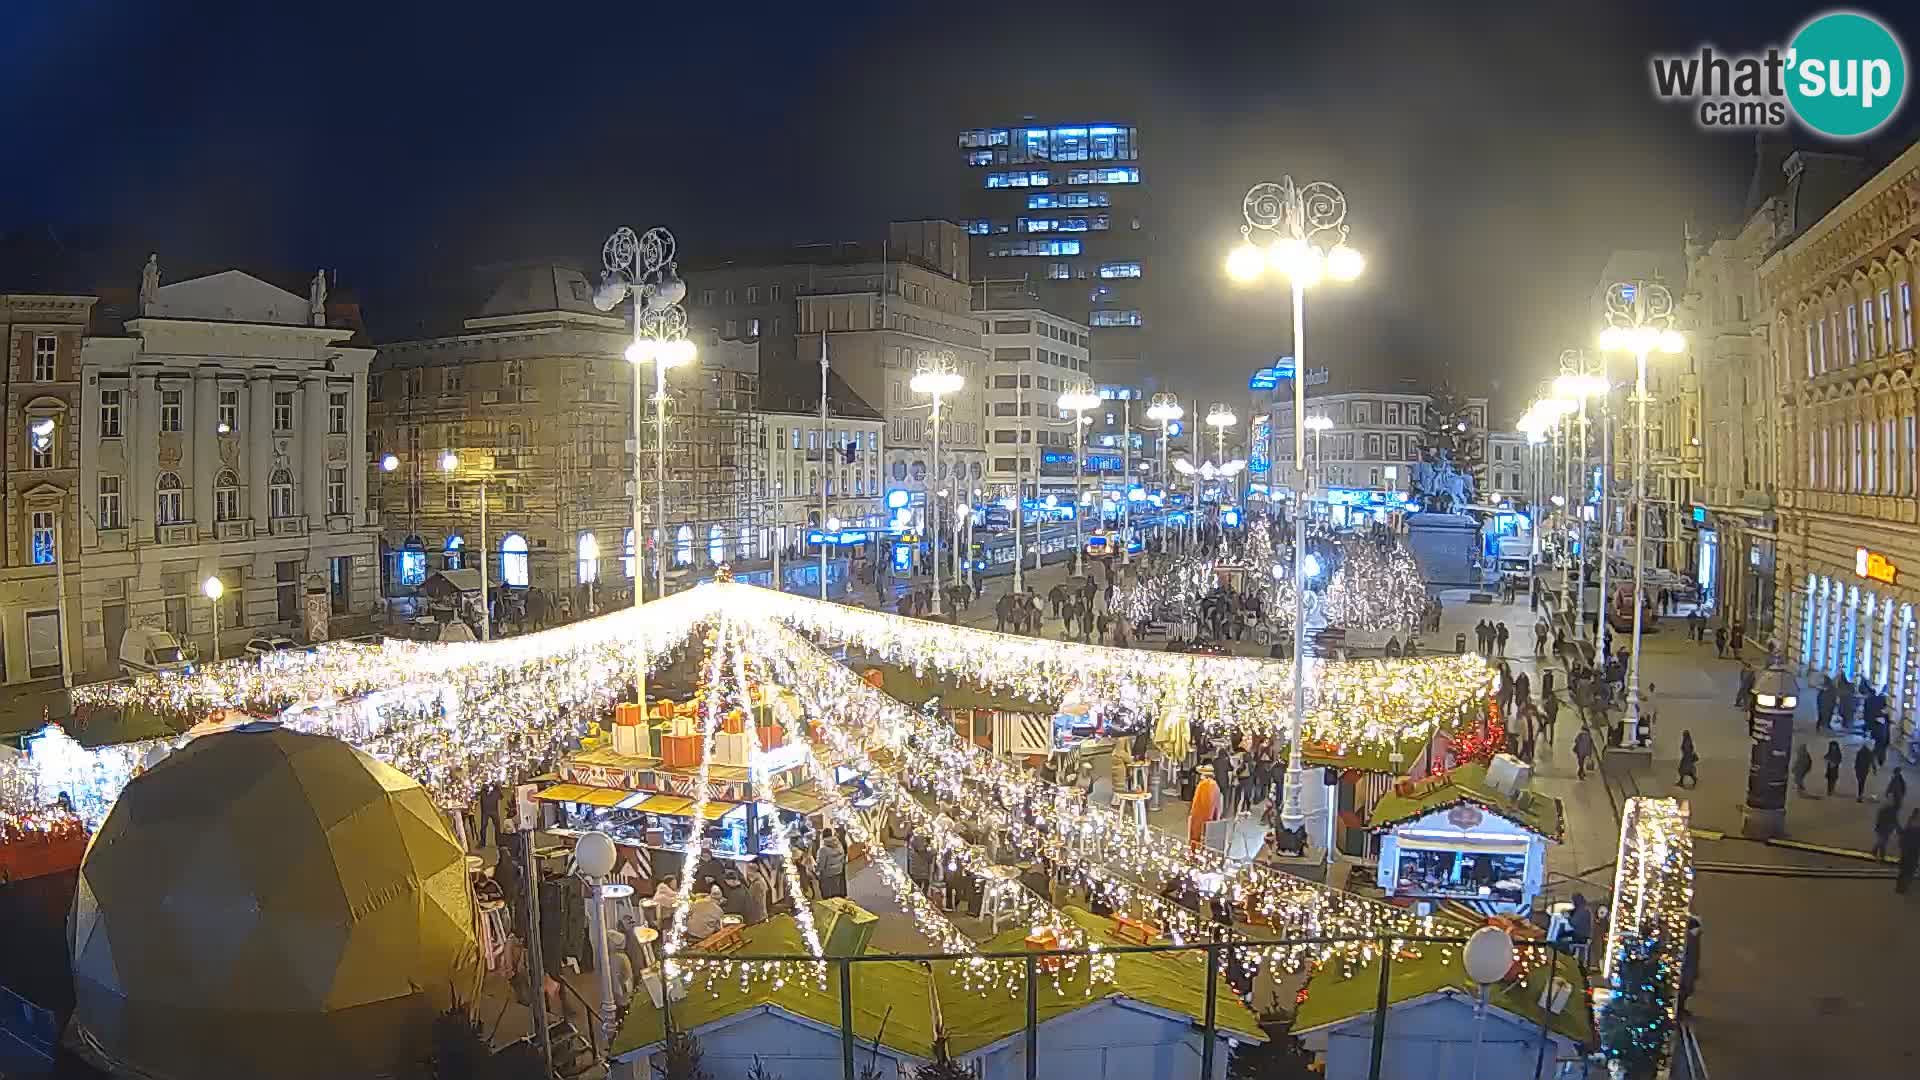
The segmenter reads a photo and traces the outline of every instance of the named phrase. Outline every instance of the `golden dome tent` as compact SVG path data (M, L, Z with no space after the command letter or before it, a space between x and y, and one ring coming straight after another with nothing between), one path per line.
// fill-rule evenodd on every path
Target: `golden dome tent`
M69 929L76 998L73 1031L82 1051L117 1074L161 1078L229 1076L374 1077L412 1071L426 1055L431 1018L454 1000L473 1001L480 979L465 858L426 791L410 778L340 741L257 722L196 738L129 783L94 837L81 868Z

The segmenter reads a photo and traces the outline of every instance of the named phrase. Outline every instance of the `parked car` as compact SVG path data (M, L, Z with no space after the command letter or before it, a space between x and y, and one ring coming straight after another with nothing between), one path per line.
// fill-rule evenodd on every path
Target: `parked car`
M306 648L288 637L277 635L266 635L250 638L242 649L247 656L262 657L282 652L302 650Z

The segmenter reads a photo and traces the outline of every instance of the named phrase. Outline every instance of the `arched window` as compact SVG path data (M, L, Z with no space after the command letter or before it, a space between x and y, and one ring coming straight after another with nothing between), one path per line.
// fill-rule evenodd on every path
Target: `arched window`
M691 527L683 524L678 530L676 536L676 549L674 559L675 565L691 565L693 561L693 540Z
M162 525L178 523L185 521L183 506L183 493L180 481L176 474L169 472L160 474L156 486L156 521Z
M529 582L528 541L519 533L509 533L502 540L500 546L500 574L503 584L512 587L527 587Z
M709 526L708 539L708 556L711 563L718 564L726 562L727 544L725 530L717 524Z
M464 538L459 534L451 534L445 539L443 547L443 568L448 570L461 569L464 565Z
M240 517L238 503L238 484L236 474L230 470L223 470L216 476L214 486L214 519L219 522L235 521Z
M518 454L523 451L525 441L523 429L519 424L510 424L506 433L506 449L509 454Z
M623 547L623 561L625 575L631 580L635 574L634 544L635 540L635 534L633 528L628 528L625 532Z
M291 473L285 467L274 471L271 475L269 483L269 492L270 516L275 519L293 517L293 490Z
M600 549L596 538L592 532L585 532L580 535L577 545L578 579L581 583L597 582L599 577Z
M746 560L752 558L756 548L756 535L751 526L742 526L739 533L738 545L739 559Z

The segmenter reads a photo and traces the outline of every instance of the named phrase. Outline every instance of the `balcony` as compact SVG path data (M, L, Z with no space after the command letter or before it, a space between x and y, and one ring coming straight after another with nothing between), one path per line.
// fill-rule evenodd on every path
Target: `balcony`
M270 535L278 537L297 537L307 535L307 519L303 516L291 516L287 517L274 518L270 520Z
M129 544L129 531L124 528L101 528L97 534L97 547L103 551L125 551Z
M352 531L352 520L351 515L343 513L327 515L325 519L325 529L328 534L343 535Z
M250 518L242 519L217 521L215 527L216 539L222 541L239 541L250 540L253 536L253 522Z
M197 532L192 522L172 522L156 525L156 542L163 546L189 546L197 542Z

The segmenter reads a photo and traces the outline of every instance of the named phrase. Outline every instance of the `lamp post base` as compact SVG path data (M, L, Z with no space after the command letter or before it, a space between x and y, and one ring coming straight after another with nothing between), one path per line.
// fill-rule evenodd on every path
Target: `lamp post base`
M1786 836L1786 809L1767 810L1749 806L1742 806L1741 836L1748 839L1765 840Z
M1302 804L1302 793L1306 780L1305 769L1299 756L1296 752L1290 759L1288 767L1284 775L1280 812L1280 825L1290 830L1303 828L1307 820Z

